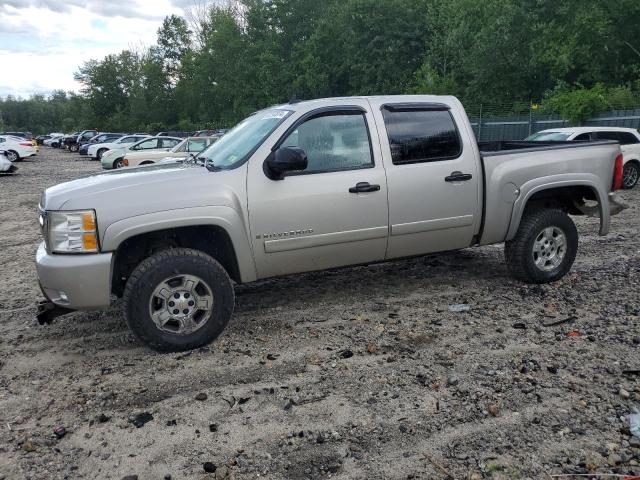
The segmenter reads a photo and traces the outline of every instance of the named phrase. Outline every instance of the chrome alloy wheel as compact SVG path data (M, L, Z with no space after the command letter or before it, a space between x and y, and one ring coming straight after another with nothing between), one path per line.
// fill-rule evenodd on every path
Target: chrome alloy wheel
M202 328L212 315L214 300L211 288L199 277L192 275L175 275L159 283L150 297L149 306L150 315L159 330L176 335L188 335Z
M533 245L533 259L536 266L543 271L551 271L558 267L564 259L567 251L567 240L563 231L556 227L552 226L544 229L536 238Z
M626 164L623 170L623 186L628 189L634 187L638 181L639 177L639 169L632 164Z

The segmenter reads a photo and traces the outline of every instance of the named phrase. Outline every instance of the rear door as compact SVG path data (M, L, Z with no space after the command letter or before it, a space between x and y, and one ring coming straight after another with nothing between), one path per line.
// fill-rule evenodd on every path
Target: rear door
M481 174L475 138L467 128L468 123L462 107L452 108L446 105L426 102L404 103L387 102L384 98L372 101L377 121L381 128L380 136L387 177L391 231L386 257L393 258L464 248L472 245L474 236L478 231L481 218Z
M252 159L248 176L248 200L252 239L259 278L384 260L388 235L387 188L384 169L380 155L380 148L368 102L359 98L336 102L330 107L324 107L300 114L289 128L270 148L293 146L301 148L307 153L308 167L304 171L287 175L283 180L272 180L266 176L263 165L267 155L259 151Z

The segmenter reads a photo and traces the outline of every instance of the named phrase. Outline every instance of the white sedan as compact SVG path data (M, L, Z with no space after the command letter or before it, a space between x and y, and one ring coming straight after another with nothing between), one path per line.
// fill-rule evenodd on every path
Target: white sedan
M0 150L6 151L5 155L8 160L12 162L18 161L24 158L36 155L36 150L31 141L26 140L22 138L10 136L0 136Z
M169 151L153 151L127 152L123 159L123 166L128 167L151 164L162 161L166 159L171 159L175 160L188 158L190 154L196 154L202 151L217 140L220 136L213 136L211 137L192 137L184 139L177 145Z
M101 160L103 154L111 149L118 148L123 148L135 143L146 138L151 138L151 135L125 135L112 142L102 143L91 145L88 150L87 154L93 159Z
M629 189L634 187L640 179L640 134L637 130L632 128L612 127L570 127L568 128L561 128L544 130L530 136L525 140L534 141L586 141L613 140L620 143L624 163L622 188Z
M121 148L114 148L104 153L101 158L102 168L107 170L112 169L122 168L125 155L138 152L158 152L166 154L174 147L181 142L182 139L176 137L159 136L144 139L134 144Z
M13 173L18 169L12 163L12 162L7 159L4 151L0 149L0 174L8 174Z

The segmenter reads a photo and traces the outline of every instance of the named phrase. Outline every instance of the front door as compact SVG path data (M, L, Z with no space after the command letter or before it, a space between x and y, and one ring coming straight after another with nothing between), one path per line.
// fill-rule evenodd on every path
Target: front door
M388 234L387 188L384 168L381 161L379 144L367 102L362 100L353 100L347 105L300 114L278 143L280 147L293 146L302 148L307 153L308 165L306 170L285 176L283 180L271 180L265 175L262 164L265 160L253 158L248 177L248 199L251 233L258 274L260 278L369 262L384 259Z

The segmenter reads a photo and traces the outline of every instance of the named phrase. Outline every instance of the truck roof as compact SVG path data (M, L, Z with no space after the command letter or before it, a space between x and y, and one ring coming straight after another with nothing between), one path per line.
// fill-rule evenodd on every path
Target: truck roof
M452 104L459 101L456 97L448 95L387 95L383 96L359 96L331 97L308 100L303 100L285 104L275 105L268 108L285 108L291 110L296 110L296 108L301 106L316 105L320 107L334 103L338 101L361 100L374 100L383 102L398 103L407 102L405 103L416 102L438 102L446 104Z

